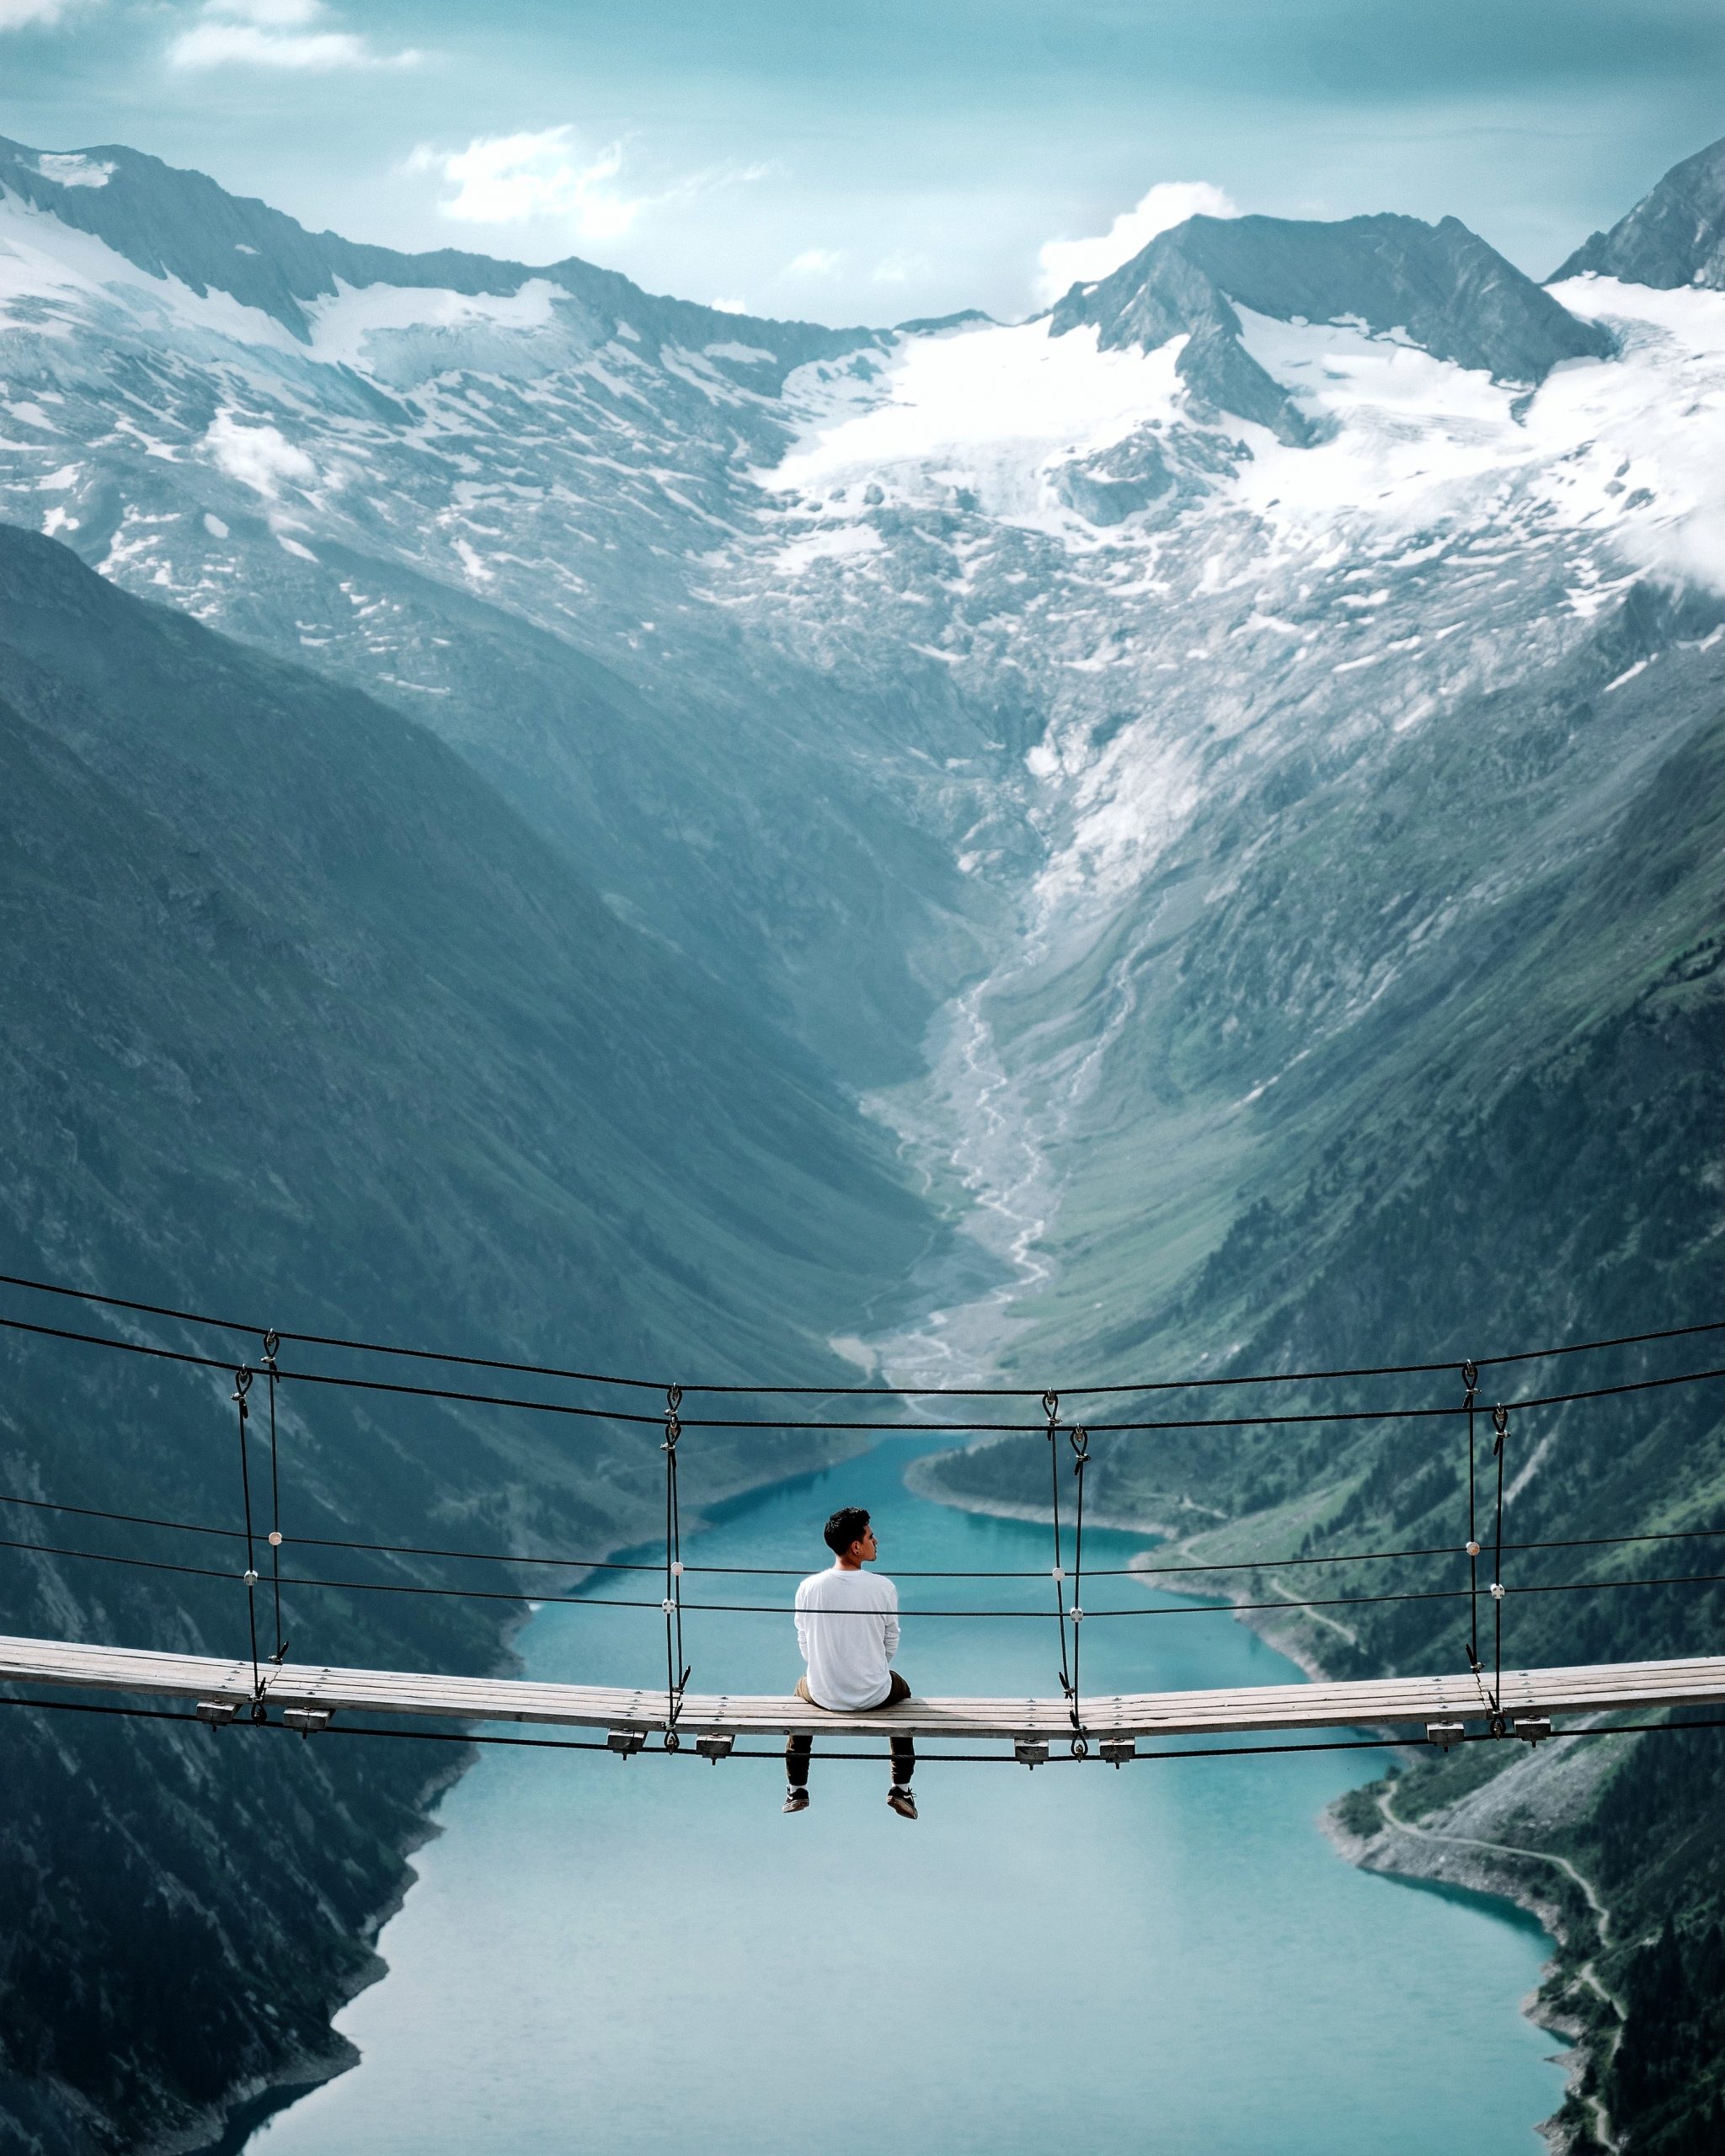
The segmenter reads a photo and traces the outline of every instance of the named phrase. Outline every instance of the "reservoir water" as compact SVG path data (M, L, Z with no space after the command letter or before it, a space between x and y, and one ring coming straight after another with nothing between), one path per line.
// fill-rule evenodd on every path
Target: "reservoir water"
M1377 1771L1382 1754L1334 1753L1099 1765L922 1765L915 1824L887 1810L885 1764L816 1758L809 1812L785 1817L775 1763L491 1749L444 1799L414 1886L380 1940L389 1973L338 2018L362 2063L259 2129L251 2156L660 2156L677 2147L713 2156L1016 2156L1116 2148L1176 2156L1537 2156L1535 2125L1562 2100L1552 2041L1519 2015L1546 1950L1541 1935L1509 1909L1361 1874L1338 1858L1315 1824L1327 1801ZM684 1546L690 1564L816 1567L820 1521L840 1502L868 1505L905 1608L1044 1609L1048 1582L915 1582L917 1569L1046 1567L1047 1529L938 1508L903 1486L907 1447L888 1442L864 1458L740 1508ZM1083 1682L1096 1691L1293 1681L1298 1672L1236 1622L1120 1580L1086 1591L1086 1605L1158 1612L1086 1625ZM1059 1657L1052 1614L1033 1620L907 1617L899 1664L921 1693L1049 1694ZM520 1639L530 1676L663 1685L663 1630L655 1612L580 1604L542 1608ZM789 1616L695 1615L686 1627L694 1689L786 1690L799 1668ZM790 1579L691 1576L691 1599L789 1603ZM1091 1533L1087 1566L1123 1566L1140 1539Z

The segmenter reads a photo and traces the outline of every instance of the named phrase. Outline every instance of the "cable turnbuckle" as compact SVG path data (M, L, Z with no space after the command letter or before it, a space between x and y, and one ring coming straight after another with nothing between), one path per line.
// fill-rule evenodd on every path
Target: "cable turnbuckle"
M1470 1358L1461 1364L1461 1374L1465 1388L1470 1396L1477 1391L1478 1372L1477 1364Z
M1498 1405L1492 1409L1492 1418L1495 1434L1494 1452L1501 1452L1507 1435L1509 1412L1507 1406Z
M1069 1443L1074 1454L1073 1466L1075 1474L1081 1473L1089 1460L1088 1447L1088 1433L1086 1428L1081 1426L1068 1432Z
M277 1375L276 1357L280 1343L279 1335L274 1328L270 1328L264 1335L261 1364L267 1374L273 1379Z
M247 1397L253 1382L253 1373L248 1366L243 1364L235 1372L235 1390L232 1396L238 1408L242 1423L248 1418L249 1411Z

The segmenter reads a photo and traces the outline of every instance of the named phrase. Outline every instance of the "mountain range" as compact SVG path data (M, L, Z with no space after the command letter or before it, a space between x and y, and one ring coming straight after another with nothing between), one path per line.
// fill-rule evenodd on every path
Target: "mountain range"
M49 152L0 142L0 692L8 729L11 1269L312 1311L349 1326L675 1368L841 1380L836 1339L902 1381L1434 1360L1706 1316L1718 1230L1725 466L1725 145L1701 152L1541 286L1454 220L1193 218L1036 318L831 330L654 298L611 272L356 247L120 147ZM148 2010L151 1965L88 1897L51 1895L56 1834L101 1835L66 1790L112 1788L122 1747L60 1726L33 1734L13 1837L0 2100L19 2146L45 2152L193 2137L273 2075L316 2071L430 1785L422 1768L317 1760L341 1834L281 1833L304 1981L266 2036L264 1940L242 1941L215 1838L185 1828L184 1778L214 1775L208 1818L249 1823L268 1796L209 1748L163 1747L114 1860L200 1914L175 1966L254 2004L191 2063ZM1587 1777L1478 1757L1397 1781L1403 1817L1514 1819L1512 1840L1593 1863L1630 1917L1594 1993L1589 1913L1568 1908L1546 2010L1592 2042L1562 2134L1671 2156L1712 2144L1721 2091L1681 2059L1718 2056L1717 1817L1701 1736L1611 1748ZM1452 1535L1456 1463L1406 1462L1370 1424L1348 1444L1096 1449L1102 1502L1221 1562ZM328 1523L387 1498L416 1529L473 1514L499 1534L542 1501L591 1546L637 1532L659 1464L644 1441L592 1459L444 1418L381 1481L320 1428L315 1502ZM1537 1538L1725 1525L1717 1418L1701 1391L1618 1422L1562 1420L1517 1470L1515 1519ZM191 1505L202 1486L168 1437L197 1394L125 1407L117 1454L88 1438L107 1395L29 1349L5 1429L10 1487ZM1716 1589L1536 1605L1517 1652L1643 1643L1663 1652L1717 1636ZM1356 1628L1277 1620L1298 1652L1348 1672L1455 1655L1454 1625L1407 1608ZM143 1605L41 1558L3 1621L122 1626ZM1012 1443L927 1468L926 1486L957 1502L1038 1502L1046 1462ZM342 1614L376 1646L496 1658L506 1619L415 1631L357 1594ZM788 1469L786 1453L740 1445L709 1465L713 1495ZM1365 1797L1343 1822L1369 1860L1412 1864ZM185 1637L214 1637L219 1608L188 1593ZM1637 1844L1620 1824L1639 1808L1672 1823Z

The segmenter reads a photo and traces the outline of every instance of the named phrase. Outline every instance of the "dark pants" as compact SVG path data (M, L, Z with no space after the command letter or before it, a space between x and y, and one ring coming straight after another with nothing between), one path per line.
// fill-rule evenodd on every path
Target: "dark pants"
M814 1737L809 1734L793 1734L788 1737L785 1757L788 1781L792 1788L807 1788ZM915 1768L914 1741L909 1735L889 1737L894 1785L902 1786L910 1784ZM894 1671L887 1698L874 1708L861 1711L879 1712L896 1705L911 1696L911 1687L900 1673ZM798 1678L795 1694L809 1705L819 1706L808 1690L806 1678Z

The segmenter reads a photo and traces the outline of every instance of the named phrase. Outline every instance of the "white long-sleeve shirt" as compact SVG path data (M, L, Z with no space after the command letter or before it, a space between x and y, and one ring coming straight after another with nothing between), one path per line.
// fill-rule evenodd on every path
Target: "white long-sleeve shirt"
M897 1593L892 1580L862 1569L842 1568L836 1564L802 1581L794 1597L798 1641L807 1667L809 1691L819 1705L833 1710L857 1711L879 1705L890 1690L892 1658L900 1641Z

